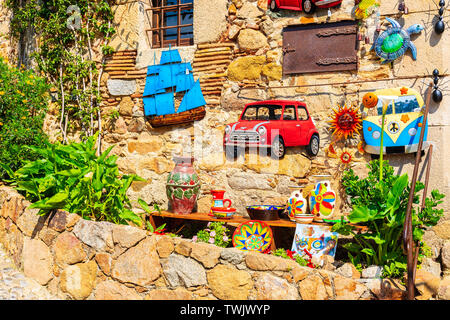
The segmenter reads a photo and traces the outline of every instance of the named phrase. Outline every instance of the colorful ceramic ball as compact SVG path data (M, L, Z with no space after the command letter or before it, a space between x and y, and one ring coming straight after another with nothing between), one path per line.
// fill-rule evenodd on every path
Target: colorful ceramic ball
M364 95L362 102L365 107L371 109L369 108L373 108L377 105L378 101L378 98L376 94L372 92L369 92Z

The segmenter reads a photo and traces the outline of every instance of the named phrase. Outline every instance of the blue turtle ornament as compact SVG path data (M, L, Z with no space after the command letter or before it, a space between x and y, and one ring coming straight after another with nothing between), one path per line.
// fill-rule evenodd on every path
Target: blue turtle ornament
M410 35L419 33L425 28L419 24L415 24L404 30L396 20L387 17L386 19L392 25L389 28L376 38L372 46L371 50L375 50L377 56L381 58L382 63L386 63L391 62L400 57L410 48L414 61L417 57L417 49L413 43L411 42Z

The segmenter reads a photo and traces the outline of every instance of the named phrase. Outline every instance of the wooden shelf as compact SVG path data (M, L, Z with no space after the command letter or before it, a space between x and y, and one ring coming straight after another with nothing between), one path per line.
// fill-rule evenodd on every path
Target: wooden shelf
M229 219L218 218L211 216L207 213L202 213L180 214L170 212L166 211L161 211L161 213L156 212L151 215L160 217L190 220L205 221L218 221L228 223L234 223L238 224L246 222L251 220L251 219L237 215L235 215ZM280 220L264 221L267 225L274 227L285 227L296 228L296 222L290 220L284 219L278 219ZM367 227L361 226L353 225L358 231L362 232L367 230ZM331 224L320 222L312 222L311 225L331 226Z

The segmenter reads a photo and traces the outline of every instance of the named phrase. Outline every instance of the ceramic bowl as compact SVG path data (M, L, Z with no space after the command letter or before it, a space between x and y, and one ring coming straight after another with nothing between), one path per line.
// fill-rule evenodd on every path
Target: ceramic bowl
M284 212L285 208L285 206L262 205L255 205L251 206L247 206L246 209L249 215L252 220L269 221L274 220L278 220L280 219L280 215Z
M211 210L214 217L218 218L227 219L231 219L234 214L236 213L236 209L234 208L228 208L216 207L212 207Z
M291 220L292 220L299 223L307 224L311 223L314 219L314 216L310 214L298 214L291 218Z

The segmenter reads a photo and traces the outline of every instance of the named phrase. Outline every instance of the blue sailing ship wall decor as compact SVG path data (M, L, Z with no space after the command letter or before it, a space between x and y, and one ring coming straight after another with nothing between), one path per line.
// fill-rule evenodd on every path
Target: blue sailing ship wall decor
M206 113L205 106L206 102L202 93L199 80L194 80L192 67L189 62L183 62L177 49L170 49L166 51L163 51L161 55L160 64L155 64L148 67L145 87L143 95L144 109L144 113L153 127L157 127L185 123L203 119ZM181 102L177 109L175 106L175 95L184 94Z

